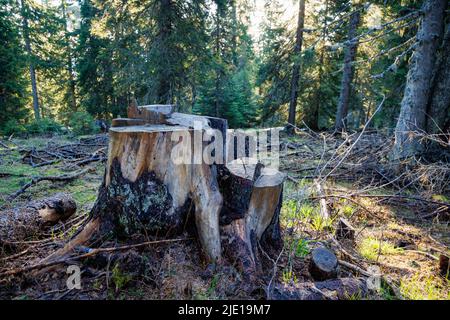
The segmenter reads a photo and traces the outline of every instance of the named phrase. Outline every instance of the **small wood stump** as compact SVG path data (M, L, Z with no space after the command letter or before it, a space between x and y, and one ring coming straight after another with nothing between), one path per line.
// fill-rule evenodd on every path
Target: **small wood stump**
M355 230L347 220L343 218L340 218L337 226L336 233L336 238L340 240L341 239L345 239L353 241L355 240Z
M450 257L443 254L441 254L439 258L439 270L441 275L445 277L449 278L450 274Z
M279 228L279 214L281 206L284 175L273 169L265 168L259 163L247 164L241 159L225 163L220 159L227 159L227 122L223 119L182 114L174 111L174 107L169 105L139 106L131 105L128 110L129 118L113 120L110 136L108 159L103 183L100 188L97 200L90 214L90 221L80 233L65 247L64 252L84 243L95 235L108 233L120 238L127 238L138 232L164 237L175 236L184 232L192 220L197 230L196 234L208 260L212 262L221 260L223 251L244 269L257 270L257 241L269 250L278 246L281 239ZM213 160L210 164L196 158L199 146L203 154L209 154ZM210 141L203 141L204 135L215 137ZM217 148L210 149L212 140Z
M335 278L337 275L338 261L334 253L327 249L322 247L313 250L312 252L310 266L310 272L312 276L315 280L323 281L328 279Z

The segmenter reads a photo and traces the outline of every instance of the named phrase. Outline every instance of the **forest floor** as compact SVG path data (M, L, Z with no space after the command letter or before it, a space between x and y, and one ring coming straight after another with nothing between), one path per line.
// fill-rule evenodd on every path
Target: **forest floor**
M380 289L368 299L450 299L450 282L448 277L439 273L439 255L450 255L450 219L449 164L418 164L413 170L396 173L389 165L387 155L392 143L391 139L375 132L337 137L324 133L301 132L294 136L286 136L281 139L281 170L287 173L281 219L284 247L280 255L268 269L260 287L247 288L235 267L226 264L212 268L202 260L197 243L189 238L179 242L161 243L124 251L115 259L98 257L82 261L68 261L82 267L82 290L67 289L67 265L47 268L45 272L25 271L0 279L0 299L190 299L265 298L267 286L275 282L288 284L312 281L308 268L311 250L318 245L324 245L333 250L340 261L339 277L360 276L367 270L380 271L383 276ZM103 177L107 143L106 134L77 139L61 136L3 140L0 149L0 210L26 205L31 200L47 197L60 191L73 195L78 207L76 214L64 223L59 223L42 233L13 244L13 250L0 250L0 274L6 270L16 270L37 264L65 243L85 221L94 202ZM344 218L355 228L355 241L337 239L334 233L340 218ZM22 190L35 176L48 177L58 176L82 172L77 178L65 181L41 181ZM122 244L109 241L101 246L112 247ZM329 218L323 219L320 210L328 210ZM368 297L352 296L348 299L360 299Z

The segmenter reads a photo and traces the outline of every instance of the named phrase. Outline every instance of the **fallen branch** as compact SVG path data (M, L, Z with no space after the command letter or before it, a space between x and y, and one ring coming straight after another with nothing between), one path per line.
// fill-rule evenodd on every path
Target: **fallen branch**
M10 201L14 200L16 198L23 193L29 188L33 186L42 181L49 181L53 182L66 181L70 181L75 179L91 170L93 168L87 168L80 171L71 174L67 174L58 176L45 176L35 177L16 192L8 197L7 200Z

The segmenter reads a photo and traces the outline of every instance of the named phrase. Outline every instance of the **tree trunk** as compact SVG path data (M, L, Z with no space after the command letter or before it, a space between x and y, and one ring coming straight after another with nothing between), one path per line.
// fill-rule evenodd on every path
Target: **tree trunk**
M21 0L21 7L22 23L23 33L25 45L25 49L27 53L29 61L29 68L31 83L33 101L33 105L34 115L36 120L40 119L40 110L38 96L36 76L31 46L29 31L28 16L27 18L28 13L28 9L25 5L24 0Z
M67 43L67 50L66 48L67 56L67 70L69 78L69 89L68 87L69 95L69 103L72 111L76 111L77 109L76 95L75 86L75 80L74 78L73 67L72 50L70 42L70 37L68 36L67 17L67 4L65 0L61 1L62 16L63 14L64 31L65 35L64 36Z
M324 68L325 58L325 52L326 48L325 47L321 50L319 58L318 75L317 83L314 94L314 98L312 104L312 110L311 114L305 114L305 122L307 126L311 129L315 131L319 130L319 117L321 106L322 92L321 88L323 79ZM324 23L322 31L322 35L324 40L327 38L328 32L327 20L328 16L328 0L326 0L325 3L324 19Z
M427 115L427 132L431 134L449 134L450 128L445 127L450 119L450 42L450 23L447 22L445 34L442 44L437 64L432 88L433 92L431 95Z
M423 153L424 147L416 133L426 133L427 118L426 114L427 110L427 105L430 98L433 72L436 60L436 53L438 50L442 36L444 25L444 14L447 0L427 0L423 7L423 18L417 34L417 41L415 50L412 56L405 89L395 133L395 144L392 153L392 159L401 159L410 157Z
M112 234L119 238L127 238L141 232L150 235L165 237L179 235L194 227L200 243L207 259L212 262L221 261L223 248L227 257L234 256L233 261L242 266L243 270L256 271L258 266L257 240L270 250L280 243L279 214L284 175L277 171L257 165L244 164L241 159L224 164L220 161L222 154L226 156L227 122L223 119L190 115L173 112L173 106L167 105L140 106L130 106L128 110L129 119L114 119L110 134L109 154L104 179L96 202L91 212L91 218L84 230L67 245L63 253L99 235ZM203 141L204 134L215 128L222 136L215 137L214 142L219 142L212 153L215 160L210 164L196 157L200 146L200 158L210 145Z
M357 29L359 25L361 16L361 11L357 9L351 14L350 19L347 43L346 43L344 60L343 73L341 84L340 95L336 114L335 127L336 131L340 131L346 127L346 119L348 111L350 94L352 86L354 71L353 64L355 60L357 51L358 41L353 39L357 36Z
M292 76L291 83L291 89L289 109L288 126L288 132L294 132L296 124L296 112L299 86L300 74L300 54L302 50L303 38L304 27L305 13L305 0L300 0L299 2L298 21L296 33L296 43L294 49L294 63Z

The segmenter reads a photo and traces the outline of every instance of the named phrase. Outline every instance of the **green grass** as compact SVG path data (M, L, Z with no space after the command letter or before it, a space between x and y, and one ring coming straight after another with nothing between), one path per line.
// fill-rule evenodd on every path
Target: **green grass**
M284 269L282 275L282 282L285 284L296 283L297 281L297 279L295 275L292 270L292 268L286 268L288 269Z
M344 206L340 208L341 213L346 217L348 218L352 216L353 216L354 213L356 209L353 207L349 205L344 205Z
M421 277L419 272L410 278L405 278L401 279L400 284L400 291L403 296L407 299L412 300L450 300L450 292L448 289L449 283L446 284L447 288L447 291L442 284L442 280L438 277L432 276Z
M389 242L385 241L381 241L377 239L372 237L367 238L363 239L358 248L361 255L365 258L372 261L376 261L379 255L383 255L398 254L402 252L403 250L399 248L395 248L393 244Z

